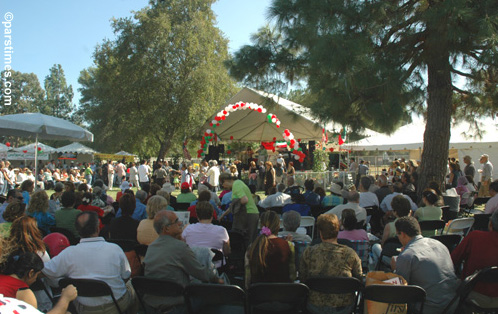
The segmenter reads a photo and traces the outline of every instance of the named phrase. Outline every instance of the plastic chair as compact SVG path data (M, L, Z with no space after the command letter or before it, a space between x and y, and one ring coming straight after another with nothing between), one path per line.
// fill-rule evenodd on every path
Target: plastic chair
M248 307L249 313L294 313L305 312L307 300L309 292L309 288L305 285L301 283L257 283L250 286L247 292L248 294Z
M455 249L457 245L461 242L462 236L457 234L451 234L449 235L444 235L432 236L431 238L435 239L439 241L445 245L450 253Z
M368 300L385 303L398 304L412 304L420 302L420 308L417 313L423 313L423 309L426 297L426 293L424 289L418 286L410 285L405 286L401 285L371 285L366 287L363 291L363 296L364 300ZM412 307L409 307L409 312L415 312Z
M64 288L71 284L75 286L78 292L78 296L83 297L95 297L110 296L118 311L118 313L122 314L123 313L119 306L118 302L114 295L112 290L106 282L98 280L90 279L82 279L64 278L59 281L60 288Z
M315 291L326 294L347 294L351 293L354 294L354 302L351 304L354 304L353 311L354 313L358 303L359 297L364 287L361 281L356 278L352 277L331 277L325 276L323 277L312 277L308 279L305 283L309 288L310 290Z
M422 231L437 231L436 235L441 234L446 224L444 220L427 220L425 221L419 221L419 224Z
M237 286L233 285L205 284L191 284L186 287L184 292L188 313L193 314L201 314L225 312L228 313L246 313L245 294L244 290Z
M311 235L307 232L309 236L313 239L315 223L315 218L311 216L301 216L301 218L300 227L304 227L307 228L311 227Z
M80 239L80 238L75 237L75 235L70 231L68 229L56 227L50 227L50 229L51 233L55 233L55 232L63 234L69 241L70 245L75 245L79 243Z
M402 246L398 238L390 238L385 241L385 242L383 246L382 251L377 264L376 269L377 270L381 270L383 257L385 256L390 258L390 257L399 255L400 251L399 250ZM389 264L389 268L390 270L390 266Z
M472 217L474 218L474 223L472 227L472 230L488 231L489 220L492 214L476 214Z
M464 236L465 237L467 235L471 228L474 223L474 218L470 217L466 218L464 218L454 219L449 225L445 233L443 234L459 234Z
M144 304L143 297L145 294L162 297L176 297L183 296L184 292L184 288L180 284L166 280L145 277L141 276L138 276L131 279L133 287L134 288L140 303L145 313L147 313L147 309Z

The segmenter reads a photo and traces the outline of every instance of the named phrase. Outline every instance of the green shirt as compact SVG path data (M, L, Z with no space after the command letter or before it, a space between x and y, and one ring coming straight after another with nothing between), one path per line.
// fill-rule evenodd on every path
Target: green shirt
M414 216L418 221L439 220L442 218L442 211L440 207L434 206L428 206L424 207L421 207L417 209ZM429 230L425 230L421 232L423 236L426 237L434 236L436 234L435 231Z
M187 193L181 193L181 194L177 196L177 203L189 203L189 204L194 201L197 200L196 196L191 192Z
M259 214L259 212L253 198L251 193L248 187L244 182L240 180L237 180L233 183L232 188L232 200L234 199L241 198L245 196L248 198L248 203L244 204L246 205L247 213L250 214Z
M81 214L81 210L76 209L72 208L61 208L61 209L55 212L55 217L56 227L66 229L70 231L78 238L80 237L77 231L76 232L75 223L76 217L80 212Z

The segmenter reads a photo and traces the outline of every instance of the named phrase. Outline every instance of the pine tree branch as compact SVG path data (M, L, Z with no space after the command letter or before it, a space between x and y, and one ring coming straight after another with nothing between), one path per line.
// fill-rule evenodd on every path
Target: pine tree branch
M451 72L459 75L462 76L473 79L475 79L473 80L478 79L476 77L469 73L462 72L452 67L451 70Z
M452 85L452 89L457 92L461 94L470 95L474 95L471 92L457 88L456 86Z
M402 23L399 24L392 27L389 31L384 38L381 43L380 48L382 48L389 44L389 41L393 35L405 27L411 24L417 20L419 18L415 15L414 15Z

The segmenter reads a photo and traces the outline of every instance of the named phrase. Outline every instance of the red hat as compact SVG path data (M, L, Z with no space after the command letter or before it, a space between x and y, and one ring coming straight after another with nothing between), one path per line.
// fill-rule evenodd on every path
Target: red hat
M181 189L183 190L190 189L190 187L188 183L186 182L185 182L181 184Z

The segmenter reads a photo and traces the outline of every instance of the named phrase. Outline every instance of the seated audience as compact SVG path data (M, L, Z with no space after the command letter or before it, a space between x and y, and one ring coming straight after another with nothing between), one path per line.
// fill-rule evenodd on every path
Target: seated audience
M290 204L285 205L282 210L282 213L293 210L298 212L302 216L310 216L311 212L311 209L309 205L305 203L305 199L304 195L299 193L297 191L291 195L291 199L292 203Z
M102 229L103 228L102 219L104 216L110 212L99 207L91 205L93 198L93 194L89 192L85 192L82 196L81 201L81 205L78 206L77 209L83 211L83 212L87 211L91 211L97 213L100 223L100 228ZM75 193L77 199L78 194L79 193Z
M436 220L440 220L442 217L442 212L441 208L435 205L439 198L434 190L430 189L426 189L422 194L422 200L425 206L418 208L414 215L415 219L416 217L418 221ZM427 230L422 232L422 236L429 237L435 235L435 231Z
M374 192L376 195L378 199L379 204L381 204L384 198L388 195L392 193L392 192L388 185L388 180L386 176L384 175L380 175L377 180L376 184L377 184L379 188Z
M403 187L401 182L397 182L393 184L393 188L394 192L393 193L386 196L385 197L380 205L380 207L386 214L387 218L388 217L392 215L392 210L391 203L393 198L398 195L401 195L409 200L411 207L412 211L416 211L418 207L417 206L409 196L402 193L402 191Z
M262 200L257 204L261 207L266 209L274 207L282 207L286 205L291 203L291 196L283 192L286 188L284 184L280 183L282 184L278 184L277 189L278 190L276 193L269 195L263 200Z
M63 228L73 233L76 238L79 238L79 236L75 226L76 217L81 213L81 210L76 209L73 207L75 202L75 193L72 191L64 191L61 197L61 202L62 208L55 213L55 222L57 228Z
M126 239L136 241L137 239L137 229L139 225L139 221L135 220L130 216L133 214L136 207L136 202L134 196L126 192L120 199L119 204L121 212L121 216L116 218L112 220L109 228L110 238L115 239Z
M163 189L157 191L156 196L160 196L164 198L167 202L167 208L164 209L168 210L174 211L174 209L171 205L170 207L170 200L171 196L169 192ZM150 199L149 200L150 202ZM148 206L148 203L147 204Z
M312 241L311 237L306 234L302 234L296 232L300 225L301 219L301 215L297 211L292 210L285 212L282 216L283 222L283 226L284 230L278 233L278 237L282 237L288 239L287 237L289 236L293 237L288 241L295 241L310 242Z
M339 184L335 183L332 183L331 188L330 187L331 194L324 197L322 201L322 206L325 207L332 207L343 204L344 200L342 196L342 188Z
M147 218L146 207L145 203L147 196L147 192L146 192L142 190L138 190L135 197L135 208L131 216L131 218L132 218L138 222L142 220ZM116 214L116 218L117 218L121 217L122 213L121 214L121 209L118 209L118 211ZM127 190L126 193L133 195L133 191L131 190Z
M262 228L261 233L251 244L246 254L246 278L245 283L246 287L258 282L293 282L296 277L294 250L294 246L286 240L277 237L280 226L280 220L278 214L273 211L266 211L261 215L260 220Z
M363 207L368 207L375 206L379 207L378 196L374 193L369 191L371 185L371 181L369 177L362 177L360 180L359 190L360 194L359 206L365 208Z
M216 221L217 217L217 213L215 208L217 208L213 201L211 199L211 192L206 190L205 190L199 193L199 200L191 203L191 206L187 209L190 213L190 218L197 218L196 208L196 204L199 202L206 201L210 203L212 205L213 209L213 217Z
M49 208L48 212L53 216L54 216L55 212L59 210L60 210L60 199L64 189L64 187L63 183L59 182L58 181L55 185L54 190L55 192L50 196L49 203Z
M197 199L195 195L192 192L188 183L186 182L185 182L181 184L181 194L177 196L177 203L189 203L189 204Z
M356 191L350 191L345 193L348 203L346 204L336 206L327 212L325 214L332 214L336 215L341 220L342 210L349 208L354 210L358 221L359 222L363 221L365 224L367 216L365 209L359 205L360 194Z
M488 227L489 231L471 231L452 252L451 259L458 270L463 262L463 270L460 276L462 280L480 270L492 266L498 266L498 211L495 211L491 216ZM498 284L494 283L478 283L468 297L468 300L477 304L482 307L489 308L498 308Z
M489 194L491 197L486 204L484 213L487 214L491 214L498 210L498 180L496 180L489 184Z
M155 215L161 210L165 210L169 207L166 199L159 195L155 195L149 199L146 209L147 214L147 218L142 220L139 224L137 231L137 239L140 244L149 245L158 238L158 234L155 230L153 224Z
M97 213L90 211L84 211L77 216L76 227L81 238L80 243L75 246L70 246L64 250L50 261L45 263L43 274L51 280L57 280L64 277L93 279L105 281L112 290L120 308L124 312L137 313L138 309L135 293L130 282L124 283L130 278L131 270L128 261L123 251L118 245L107 242L99 236L99 219ZM110 296L105 297L89 298L78 297L73 303L78 313L95 312L110 314L117 314L118 312L114 303ZM98 252L98 260L96 256L92 252Z
M460 196L460 205L467 205L471 193L467 186L468 185L468 181L466 177L461 175L458 179L456 190L458 195Z
M356 252L347 246L336 243L339 230L339 221L336 215L332 214L323 214L318 217L316 226L322 242L319 244L309 247L304 252L300 264L299 278L301 282L306 283L307 278L319 276L329 276L352 277L362 280L362 272L361 261ZM354 308L353 302L355 297L351 294L333 294L329 295L314 291L310 291L310 293L307 307L310 312L315 314L322 313L350 313Z
M50 233L50 227L55 225L55 221L54 217L48 213L49 205L49 201L47 193L43 190L40 190L32 194L30 202L27 208L27 215L32 217L36 219L39 228L45 236Z
M430 238L424 238L421 234L420 226L414 217L402 217L395 222L395 226L397 235L404 248L396 258L392 258L391 266L395 273L406 279L409 285L416 285L422 287L426 292L426 300L424 306L424 314L437 314L441 313L453 298L459 285L459 281L455 274L453 264L448 250L444 244L437 240Z
M320 196L320 205L323 200L326 194L325 190L322 187L318 186L316 188L315 186L314 192Z
M7 192L7 193L5 202L0 206L0 223L6 222L5 221L2 216L8 205L10 203L14 201L18 201L24 203L25 205L22 193L17 189L12 189Z
M181 240L182 228L182 223L173 211L160 210L154 217L154 227L159 236L153 243L149 245L144 261L145 267L145 276L160 279L166 279L178 283L183 286L187 286L190 282L191 277L198 279L204 282L210 282L223 284L225 282L218 277L216 272L211 272L199 262L191 249L185 242ZM167 309L173 313L177 313L185 312L184 300L183 296L179 297L161 297L145 295L144 300L146 306L158 310L163 309Z
M10 202L5 210L2 215L4 222L0 224L0 238L9 238L11 226L14 221L24 215L25 208L25 204L21 202L16 200Z
M195 246L211 248L221 251L227 256L230 252L229 237L227 231L224 227L212 224L214 209L212 205L209 201L199 201L195 206L196 217L198 218L199 222L194 224L190 224L183 230L182 237L189 246ZM221 261L219 261L216 266L217 267L221 266ZM205 190L201 193L207 192Z
M306 190L303 194L303 195L305 199L305 203L310 206L312 206L319 205L321 201L319 195L313 191L314 189L314 181L310 179L305 181L304 185Z
M20 187L23 198L23 202L27 205L29 204L30 200L30 196L34 189L34 177L32 182L32 180L26 180L22 182Z
M14 221L11 226L10 232L10 236L8 240L9 247L15 248L18 252L32 252L38 254L42 259L45 262L50 260L50 257L46 251L45 245L43 241L41 231L37 227L37 223L35 219L31 217L27 216L22 216Z
M352 209L346 209L342 210L341 225L344 229L338 233L338 239L357 240L364 240L368 241L369 240L367 232L363 229L357 229L358 221L357 222L355 211Z

